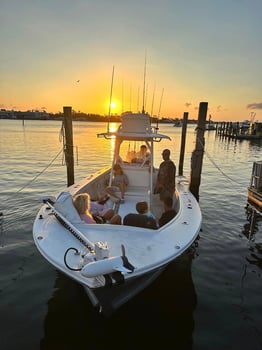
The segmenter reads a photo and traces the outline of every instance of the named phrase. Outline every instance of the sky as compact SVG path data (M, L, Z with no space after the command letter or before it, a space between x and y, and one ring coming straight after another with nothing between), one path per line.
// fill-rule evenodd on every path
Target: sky
M146 111L161 118L182 118L184 112L189 112L189 119L197 119L199 102L208 102L208 112L214 121L241 121L252 118L262 121L262 0L96 0L1 0L0 9L0 108L19 110L44 110L52 113L63 112L63 106L71 106L74 111L105 115L109 113L118 114L128 110L135 112L142 110L143 106Z

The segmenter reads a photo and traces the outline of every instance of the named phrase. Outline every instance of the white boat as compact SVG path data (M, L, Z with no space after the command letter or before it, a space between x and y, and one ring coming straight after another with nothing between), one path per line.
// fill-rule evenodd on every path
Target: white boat
M208 131L216 130L216 125L211 119L211 115L209 115L209 119L206 123L205 129Z
M149 115L127 113L122 116L122 122L117 132L108 131L97 136L108 139L115 144L112 165L85 179L67 188L55 198L47 197L43 198L44 203L37 214L33 228L33 234L35 245L44 258L48 261L57 269L83 286L93 305L106 314L110 313L122 305L155 280L166 267L170 263L188 249L196 239L200 230L202 217L198 202L189 190L189 181L184 177L176 177L176 189L173 195L175 208L177 215L168 223L157 229L142 228L134 226L103 224L87 224L81 221L72 203L72 196L86 191L93 198L104 192L107 185L111 183L112 175L112 167L116 162L121 161L121 165L129 180L124 203L116 204L110 199L111 206L123 219L126 214L136 212L135 206L138 200L147 200L152 213L159 219L163 211L163 204L159 198L159 194L153 194L158 170L154 166L154 144L164 139L170 139L169 136L158 133L158 128L151 127ZM150 153L150 161L141 163L134 163L130 158L133 154L129 147L133 143L145 143Z

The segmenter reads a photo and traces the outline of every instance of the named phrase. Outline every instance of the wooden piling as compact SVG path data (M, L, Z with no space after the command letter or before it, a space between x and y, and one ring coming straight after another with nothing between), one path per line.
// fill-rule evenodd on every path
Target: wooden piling
M206 118L208 106L208 102L200 102L199 107L198 122L197 129L196 144L195 149L192 154L191 161L191 173L190 190L197 200L199 200L199 188L201 180L201 175L203 159L205 141L204 136L206 122Z
M74 164L73 145L73 141L72 120L72 107L63 107L64 117L65 137L65 160L67 168L67 186L70 186L74 184Z
M187 130L188 112L184 112L182 128L181 142L180 153L179 170L179 176L182 176L183 174L184 155L185 151L186 132Z

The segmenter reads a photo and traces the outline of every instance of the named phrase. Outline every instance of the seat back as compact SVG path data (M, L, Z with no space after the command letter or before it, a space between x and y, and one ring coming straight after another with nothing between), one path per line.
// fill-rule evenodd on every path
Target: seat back
M146 228L153 229L157 229L157 225L155 220L153 218L146 215L140 214L136 214L130 213L125 216L123 220L123 224L129 226L133 226Z

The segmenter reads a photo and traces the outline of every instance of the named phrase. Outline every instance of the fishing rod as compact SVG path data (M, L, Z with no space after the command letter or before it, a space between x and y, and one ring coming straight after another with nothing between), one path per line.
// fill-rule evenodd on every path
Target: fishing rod
M162 102L164 90L164 89L163 87L162 92L160 102L158 114L157 121L157 125L156 129L158 130L159 129L158 126L159 119L161 107L162 106Z
M154 84L153 97L152 98L151 113L151 119L153 116L153 112L154 104L155 92L156 84Z
M111 112L112 95L113 88L114 72L114 67L113 65L112 76L111 82L110 97L109 106L108 117L107 132L109 132L109 127Z
M145 58L144 71L144 75L143 90L143 95L142 112L144 115L145 111L145 88L146 72L146 62L147 64L146 60L147 56L146 58L146 51L145 54Z

